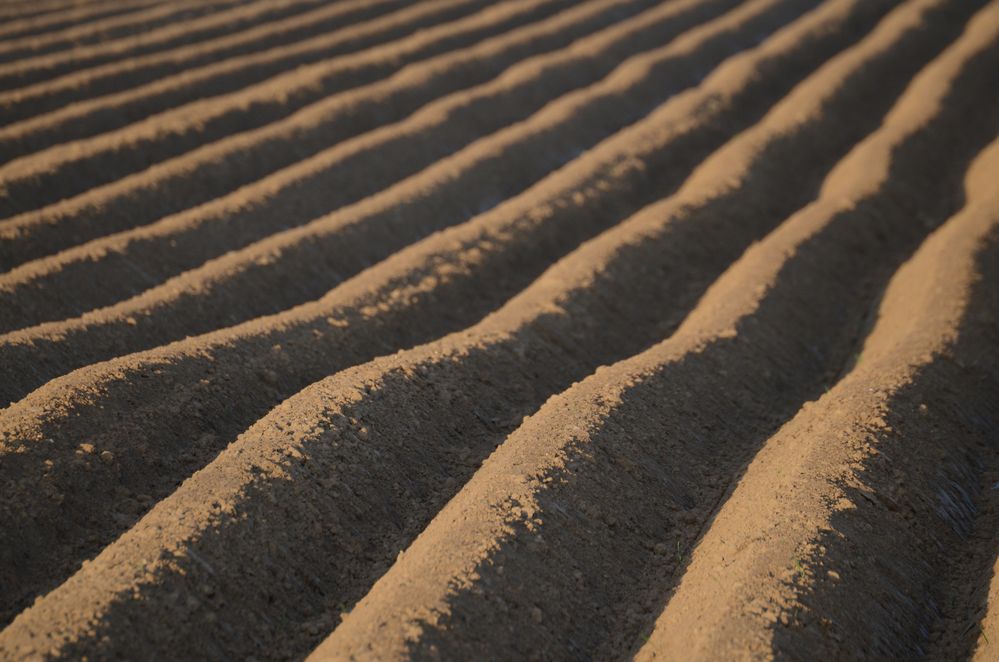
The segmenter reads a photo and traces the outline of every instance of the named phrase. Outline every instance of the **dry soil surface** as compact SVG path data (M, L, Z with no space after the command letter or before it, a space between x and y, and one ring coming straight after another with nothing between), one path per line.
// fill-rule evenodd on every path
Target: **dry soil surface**
M0 11L0 659L637 660L999 660L999 0L3 0Z

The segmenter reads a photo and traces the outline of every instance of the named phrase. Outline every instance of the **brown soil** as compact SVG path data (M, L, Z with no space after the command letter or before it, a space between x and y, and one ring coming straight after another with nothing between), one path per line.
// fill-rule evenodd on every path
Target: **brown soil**
M19 323L61 319L136 294L191 266L291 226L306 223L330 211L368 197L497 130L521 123L544 105L611 72L627 56L661 44L709 15L699 3L688 0L656 7L573 43L569 48L528 58L507 69L499 78L434 100L403 120L347 140L207 204L139 228L98 239L43 260L37 260L2 277L2 288L10 293L3 306L10 311L8 329ZM744 13L759 19L752 21L716 19L724 24L710 31L710 39L698 39L695 53L670 45L621 64L622 69L651 60L639 79L622 86L622 76L612 77L617 86L594 86L584 93L594 100L576 112L574 120L548 129L574 132L576 150L643 116L668 94L654 76L672 73L677 86L697 82L682 74L690 65L713 64L769 26L794 13L785 3L768 0L751 4ZM537 130L531 135L532 163L548 167L521 177L528 184L571 157L567 148L546 148ZM587 18L597 10L598 26L626 9L635 12L643 7L633 0L603 0L574 13ZM117 277L126 264L143 263L144 280ZM50 311L37 291L62 292ZM80 281L105 280L109 284L99 290L72 286ZM600 134L587 140L586 129L599 118ZM581 107L578 94L558 102ZM478 151L493 154L499 149L476 144ZM362 182L354 174L359 170L371 173ZM706 9L723 9L718 2ZM564 16L554 21L563 27Z
M91 136L132 123L173 105L230 92L283 71L322 58L358 50L412 29L406 12L401 12L400 0L351 0L331 5L320 6L222 38L92 68L0 94L0 117L7 123L0 131L0 144L7 159L22 156L65 141ZM375 18L388 15L359 26L354 23L368 17Z
M999 211L999 0L522 0L189 2L44 0L0 4L0 154L0 392L0 574L0 659L775 659L996 659L999 637Z

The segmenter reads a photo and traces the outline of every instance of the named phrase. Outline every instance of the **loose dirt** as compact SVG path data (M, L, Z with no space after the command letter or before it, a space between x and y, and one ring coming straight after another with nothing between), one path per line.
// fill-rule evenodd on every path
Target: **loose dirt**
M3 4L0 13L0 385L0 659L184 659L996 659L999 642L999 188L999 0L438 0L434 2L42 0Z

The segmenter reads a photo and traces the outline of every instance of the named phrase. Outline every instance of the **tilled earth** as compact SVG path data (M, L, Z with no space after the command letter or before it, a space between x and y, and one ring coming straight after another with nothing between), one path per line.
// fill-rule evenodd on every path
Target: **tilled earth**
M0 495L0 659L146 659L999 660L999 0L6 0L0 3Z

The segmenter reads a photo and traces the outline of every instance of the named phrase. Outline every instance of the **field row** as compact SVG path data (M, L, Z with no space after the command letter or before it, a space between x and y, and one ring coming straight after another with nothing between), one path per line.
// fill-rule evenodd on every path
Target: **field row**
M991 659L999 638L999 453L999 0L591 0L275 1L43 0L0 4L0 375L0 607L0 658L475 659L485 650L501 659Z

